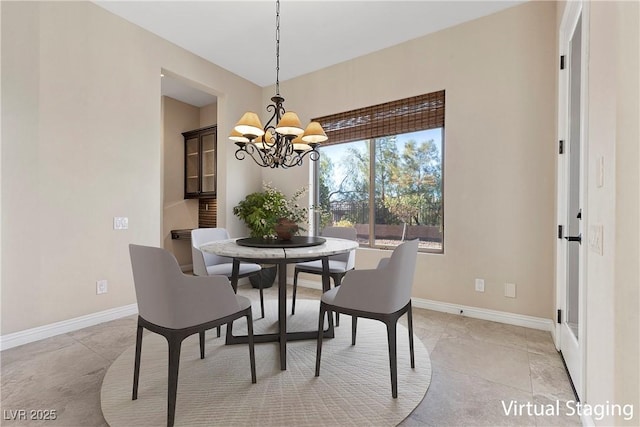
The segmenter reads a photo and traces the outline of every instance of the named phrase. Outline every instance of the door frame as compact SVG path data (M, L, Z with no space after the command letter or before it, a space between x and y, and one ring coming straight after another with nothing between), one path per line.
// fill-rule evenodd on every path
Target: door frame
M581 122L580 131L581 150L580 171L580 194L582 210L581 231L584 240L580 248L579 275L579 297L578 354L562 354L573 359L568 363L578 363L579 371L577 378L571 378L580 401L585 401L586 347L587 270L586 266L588 261L586 231L588 222L587 197L588 134L587 130L588 108L588 63L589 41L589 1L575 1L566 3L558 35L558 54L569 58L569 42L579 18L582 17L581 28L581 60L580 117ZM554 338L556 348L561 352L562 346L564 317L566 313L566 302L567 246L569 242L563 238L558 238L556 244L556 273L555 277L556 293L556 310L562 310L562 319L555 323ZM557 163L557 182L556 219L558 225L563 225L566 231L567 211L567 186L569 182L569 156L566 148L563 155L558 152ZM558 141L563 140L567 146L569 127L568 111L569 99L569 74L567 69L561 71L558 66L558 76L557 135Z

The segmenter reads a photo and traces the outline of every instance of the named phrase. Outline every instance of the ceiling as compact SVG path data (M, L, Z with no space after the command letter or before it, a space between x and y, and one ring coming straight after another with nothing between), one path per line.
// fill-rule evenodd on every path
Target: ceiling
M511 7L525 1L400 1L396 0L378 1L282 0L280 7L280 80L283 81L345 61ZM249 1L216 1L93 1L99 6L143 28L262 87L275 83L275 0ZM174 95L181 82L177 80L173 85Z

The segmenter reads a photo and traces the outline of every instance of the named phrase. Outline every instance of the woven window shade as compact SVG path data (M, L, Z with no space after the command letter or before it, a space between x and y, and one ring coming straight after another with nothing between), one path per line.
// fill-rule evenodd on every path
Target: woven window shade
M323 146L400 134L435 128L444 127L445 121L445 90L412 97L354 110L312 119L321 123L329 139Z

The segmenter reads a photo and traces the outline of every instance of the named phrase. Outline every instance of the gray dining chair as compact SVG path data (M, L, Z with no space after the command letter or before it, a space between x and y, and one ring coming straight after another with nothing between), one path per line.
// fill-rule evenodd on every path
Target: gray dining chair
M354 249L349 252L329 257L329 274L334 283L334 287L340 286L342 279L347 272L354 269L355 263L356 250ZM312 274L322 275L323 272L321 259L315 261L303 262L295 265L294 272L292 303L292 315L295 314L295 308L298 274L302 272ZM353 227L325 227L321 232L321 236L325 237L340 238L350 240L357 241L357 230ZM339 326L339 316L336 312L336 325Z
M210 242L230 239L228 231L223 228L200 228L191 230L193 270L194 275L200 276L221 275L231 278L233 266L233 261L231 258L219 256L214 254L205 252L200 250L200 246ZM258 273L262 270L260 264L240 262L238 278L247 277ZM261 317L264 318L264 301L262 284L260 280L259 283ZM218 337L220 335L218 330Z
M199 333L200 355L201 360L205 357L204 331L231 322L242 317L246 318L247 324L252 383L256 383L256 375L253 330L251 304L249 299L235 294L226 277L222 276L199 277L184 275L181 270L175 257L169 252L160 248L130 244L129 247L139 314L137 328L132 400L137 400L143 335L143 328L161 335L168 341L168 390L167 425L171 427L174 423L181 345L184 338Z
M411 298L411 292L414 276L418 245L418 239L403 243L395 248L390 258L381 259L376 269L356 270L351 271L346 274L340 287L334 288L326 292L322 295L320 304L315 377L319 376L324 322L325 313L337 312L352 315L352 346L356 343L357 317L379 320L386 324L388 341L392 392L392 397L397 399L397 374L396 327L398 319L406 313L408 322L411 368L415 368Z

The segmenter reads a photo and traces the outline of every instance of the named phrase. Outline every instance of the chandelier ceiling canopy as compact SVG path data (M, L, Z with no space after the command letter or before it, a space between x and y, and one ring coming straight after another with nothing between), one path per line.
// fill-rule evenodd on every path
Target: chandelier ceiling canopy
M260 167L285 168L302 165L304 158L308 156L310 160L315 161L319 159L318 145L328 139L322 126L317 122L311 122L304 129L296 112L285 110L283 106L284 99L279 92L279 56L280 34L280 0L276 0L276 94L271 98L272 104L267 105L266 110L272 114L266 125L262 126L259 116L254 112L246 112L236 124L229 137L238 147L235 153L237 160L242 160L249 155Z

